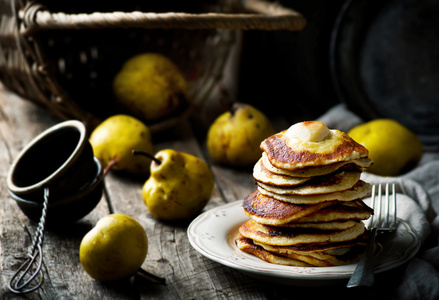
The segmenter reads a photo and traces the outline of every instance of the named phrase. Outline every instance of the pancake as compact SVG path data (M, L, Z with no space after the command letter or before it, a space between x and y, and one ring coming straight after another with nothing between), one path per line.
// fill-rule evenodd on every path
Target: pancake
M336 220L338 221L318 222L304 222L290 223L282 225L278 225L278 227L284 227L300 229L305 229L309 228L309 229L332 230L338 231L342 230L346 230L355 226L356 226L357 222L358 221L350 220Z
M333 255L341 255L345 254L353 247L357 245L366 246L370 235L369 231L365 231L365 233L361 235L357 238L352 240L342 242L328 243L322 243L314 244L312 243L295 245L285 246L276 246L264 244L258 242L252 241L256 245L264 245L264 247L271 247L283 252L294 252L298 253L307 254L316 252L327 253Z
M308 223L341 221L345 221L350 219L355 220L364 220L369 218L372 210L360 200L350 201L351 202L328 201L312 205L300 204L295 204L282 201L263 195L256 190L245 198L242 205L243 210L246 215L255 221L262 224L278 226L288 226L289 223Z
M261 157L262 161L261 162L268 171L275 174L284 175L292 177L303 177L307 178L312 177L326 175L334 172L342 168L348 170L361 172L366 170L373 163L371 159L367 158L363 158L335 163L323 166L311 167L307 167L295 170L287 170L278 168L272 165L268 159L267 153L263 152Z
M253 169L253 176L256 181L271 185L280 186L278 187L285 186L291 186L300 185L311 179L311 177L294 177L286 175L278 174L272 172L265 167L262 161L262 157L255 165Z
M280 252L276 251L276 248L271 246L272 250L270 250L263 246L266 246L271 247L268 245L260 244L254 243L254 244L262 249L267 252L273 255L277 255L290 259L292 259L306 263L312 266L325 267L329 266L333 266L333 264L332 263L328 261L329 255L314 255L298 253L290 252Z
M284 251L279 247L258 243L241 235L236 239L236 245L243 251L254 255L265 261L276 264L295 266L308 267L313 266L320 267L344 265L356 262L359 260L361 254L364 250L364 246L357 246L344 248L343 254L337 255L321 252L314 252L310 251L306 252L292 252Z
M363 146L356 142L345 133L338 130L329 130L323 122L315 121L297 123L293 125L288 129L280 132L269 137L262 142L260 146L263 151L267 154L268 159L272 165L278 168L288 170L297 170L306 167L322 166L368 157L368 150Z
M333 205L322 209L301 218L293 221L295 223L326 222L330 222L352 220L357 221L362 220L366 220L370 217L373 212L373 210L369 207L361 200L355 200L357 201L344 202ZM284 224L281 226L288 226L288 224Z
M315 243L329 243L353 240L361 235L365 232L365 228L363 222L357 222L356 225L345 230L328 230L295 228L277 227L257 223L252 220L250 220L240 226L239 231L242 235L255 241L266 244L278 246L286 246L298 244Z
M240 235L235 241L238 248L243 251L254 255L267 262L275 264L292 266L301 267L309 267L313 265L311 265L298 260L281 256L264 250L262 247L254 245L252 240L244 237Z
M350 189L359 181L361 174L360 172L338 172L338 173L325 176L316 177L302 185L285 187L286 186L275 186L267 184L257 181L258 186L270 192L283 195L285 194L296 195L307 195L326 194L330 193L339 192Z
M257 222L269 225L278 225L288 223L311 214L332 204L331 202L324 202L313 205L294 204L278 200L264 195L257 190L256 190L244 198L242 206L245 214Z
M309 195L282 194L277 194L262 188L261 186L258 186L258 191L262 194L275 199L287 202L298 204L316 204L327 201L332 201L336 200L341 201L352 201L358 199L363 198L367 196L371 193L371 185L361 180L360 180L350 189L339 192L336 192L327 194Z
M324 251L307 251L303 252L297 251L287 251L280 247L263 244L254 242L255 245L260 247L269 252L289 258L291 258L305 262L314 266L336 266L350 264L359 261L359 254L363 253L365 249L365 245L355 245L351 247L347 247L339 248L339 253L331 253Z

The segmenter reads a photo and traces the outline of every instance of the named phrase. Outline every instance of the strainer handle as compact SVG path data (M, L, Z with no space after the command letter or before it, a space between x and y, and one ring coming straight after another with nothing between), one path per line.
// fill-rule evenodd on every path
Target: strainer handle
M301 14L294 10L284 7L277 3L270 3L263 0L242 0L242 5L244 13L230 14L226 13L206 13L198 14L171 12L165 13L148 13L136 11L132 12L119 12L80 14L51 13L38 4L32 4L26 7L21 16L24 24L24 30L30 31L34 30L81 29L124 28L171 28L194 29L218 29L249 30L253 29L260 30L282 30L299 31L305 26L306 20Z

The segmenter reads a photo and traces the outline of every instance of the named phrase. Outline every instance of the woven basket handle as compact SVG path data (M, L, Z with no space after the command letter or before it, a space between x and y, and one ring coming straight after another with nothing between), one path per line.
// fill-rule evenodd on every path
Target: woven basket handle
M268 30L287 30L296 31L300 30L305 26L306 22L305 18L299 13L275 3L269 3L262 0L242 0L243 9L250 13L237 14L215 13L194 14L186 13L166 13L122 12L79 14L52 13L44 9L41 5L33 4L26 8L22 16L26 31L52 29L88 29L111 28L171 28L194 29L224 29L247 30L251 29Z

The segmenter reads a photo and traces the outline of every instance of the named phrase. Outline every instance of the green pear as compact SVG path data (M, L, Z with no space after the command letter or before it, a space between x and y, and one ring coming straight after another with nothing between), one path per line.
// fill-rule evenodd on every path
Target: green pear
M105 169L105 173L110 170L119 171L125 171L134 174L139 174L143 175L148 174L151 161L148 157L142 156L136 156L132 154L133 149L149 153L153 153L154 150L151 138L151 134L149 128L139 120L131 116L125 115L114 115L105 120L94 129L90 136L89 140L92 146L94 154L100 161Z
M186 104L188 96L188 85L184 76L176 64L168 58L158 53L142 53L132 57L125 62L121 69L115 77L113 83L113 88L116 98L134 114L147 121L154 121L167 116L185 104Z
M159 219L168 221L188 219L193 217L200 212L206 205L210 199L214 185L214 176L206 163L199 158L193 155L169 149L165 149L158 152L155 156L150 168L150 176L143 186L142 195L144 201L148 209L152 216Z
M99 281L109 281L121 279L135 274L141 267L146 257L148 248L148 240L144 229L135 219L127 215L121 214L111 214L102 218L97 222L95 227L86 234L82 240L80 246L79 256L81 264L86 272L93 278Z
M276 133L275 132L273 126L268 118L260 111L251 105L243 103L235 103L230 111L225 112L216 119L210 127L207 136L207 148L211 157L215 162L226 165L240 167L246 167L254 165L259 159L261 155L260 143L266 138Z
M412 169L418 164L422 157L423 153L422 143L417 135L409 129L400 123L391 119L382 118L369 121L358 125L348 131L348 135L368 149L369 153L369 158L373 160L373 164L367 170L367 172L383 176L398 176Z

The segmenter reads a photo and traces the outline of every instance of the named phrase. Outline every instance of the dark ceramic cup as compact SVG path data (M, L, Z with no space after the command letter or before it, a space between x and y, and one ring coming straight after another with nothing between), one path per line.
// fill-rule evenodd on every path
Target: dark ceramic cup
M51 127L32 140L19 154L11 166L7 178L7 185L11 194L30 201L43 203L44 189L49 187L49 201L54 202L72 195L85 187L89 186L96 176L98 167L94 159L93 151L86 134L86 130L84 124L75 120L63 122Z
M46 215L46 223L48 227L55 225L72 223L84 217L94 209L102 197L103 191L103 174L101 166L97 158L94 158L97 169L93 180L89 184L72 194L48 203ZM19 196L10 191L10 194L24 214L30 219L36 222L40 220L43 208L43 203L29 200ZM49 200L51 198L49 194Z

